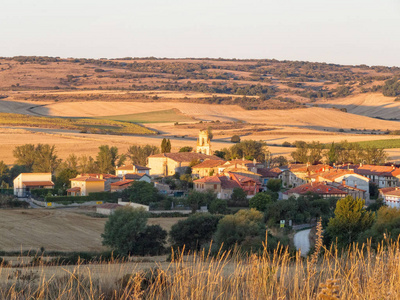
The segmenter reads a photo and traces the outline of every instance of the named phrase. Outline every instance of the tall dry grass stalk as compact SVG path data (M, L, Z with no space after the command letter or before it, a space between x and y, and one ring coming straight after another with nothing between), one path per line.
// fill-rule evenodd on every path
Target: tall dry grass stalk
M0 299L218 299L400 299L400 246L399 241L392 242L386 239L375 252L370 245L355 246L340 254L335 246L320 253L318 242L315 254L303 259L298 252L293 255L284 248L279 246L273 253L266 252L266 246L261 254L240 255L238 251L220 252L215 257L204 251L186 255L182 252L174 254L171 263L141 263L123 262L83 264L72 266L43 265L20 268L4 266L0 267ZM322 239L322 232L318 239Z

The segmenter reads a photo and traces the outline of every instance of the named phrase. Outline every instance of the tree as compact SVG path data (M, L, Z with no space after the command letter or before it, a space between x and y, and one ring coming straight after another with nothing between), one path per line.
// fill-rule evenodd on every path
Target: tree
M148 254L144 251L148 251L152 248L159 250L165 242L166 234L160 227L147 226L147 221L148 217L146 211L141 208L133 208L129 206L125 206L125 207L117 209L109 218L105 225L104 232L101 236L103 240L103 244L123 255L139 255Z
M386 238L396 242L400 234L400 209L383 206L378 210L376 219L372 227L368 230L361 234L358 241L362 243L366 243L368 239L372 239L372 246L377 248L379 243Z
M58 172L57 176L56 174L55 186L56 188L61 189L65 189L71 186L70 181L70 179L75 178L78 174L77 170L68 168L67 168Z
M162 142L161 143L161 153L170 153L171 151L171 143L169 139L163 138Z
M157 202L162 201L163 197L153 185L154 184L146 182L144 181L134 181L129 188L128 188L123 191L123 195L125 195L132 202L141 204L148 205L153 202Z
M9 183L10 181L10 170L6 164L5 165L4 161L0 161L0 183L4 182Z
M235 206L239 205L240 203L244 203L242 204L246 206L248 205L247 195L242 188L235 187L237 188L234 188L231 196L231 200L234 204L235 202Z
M271 167L279 167L288 165L288 159L287 161L286 157L282 156L276 156L278 157L273 157L271 160Z
M246 140L245 140L230 147L229 152L228 154L227 152L228 159L239 159L244 157L247 159L251 160L255 159L258 161L263 161L265 160L266 154L268 151L266 147L266 143L262 141Z
M282 184L282 180L280 179L269 179L267 183L267 189L273 192L279 192L281 188Z
M207 190L206 192L201 192L193 190L189 194L186 200L186 204L190 206L192 210L192 213L194 213L202 206L208 205L213 202L216 198L216 197L215 193L211 190Z
M231 142L234 143L239 143L241 141L240 136L236 135L235 135L231 137Z
M16 159L15 164L18 165L25 166L28 171L31 172L35 161L36 156L35 153L35 145L31 144L24 144L26 145L17 146L13 151L13 155Z
M221 219L217 227L217 230L215 234L215 241L218 247L222 247L222 250L226 250L230 249L236 245L241 246L244 251L251 250L256 250L262 247L262 243L265 239L266 226L263 222L264 216L262 213L254 209L249 210L241 210L233 215L228 215Z
M227 201L222 199L218 199L218 198L214 200L209 204L209 208L208 209L210 213L215 214L224 214L227 210Z
M58 158L56 154L55 145L51 146L47 144L37 144L36 146L32 144L26 144L24 145L18 146L14 149L13 154L16 159L15 164L25 166L29 172L54 172L62 161Z
M99 169L93 157L84 155L78 158L79 165L79 169L80 173L86 174L87 173L98 173Z
M193 147L187 146L183 146L185 147L181 147L179 151L180 152L191 152L193 151Z
M34 162L32 169L33 172L48 172L53 173L61 163L61 159L59 159L55 153L56 152L55 148L55 144L51 146L47 144L38 144L35 149L36 156Z
M148 156L160 153L160 151L158 147L149 145L142 146L134 145L133 145L128 148L127 155L133 164L143 165L142 166L146 165L146 161Z
M202 246L211 242L212 236L216 230L219 221L222 217L205 213L195 214L190 216L186 219L180 221L172 226L169 234L172 245L175 247L183 248L184 245L187 250L200 250Z
M364 209L365 200L357 198L355 199L351 196L347 196L339 200L336 205L335 213L335 217L330 219L328 224L327 231L328 234L333 241L337 237L338 246L343 247L349 245L357 240L359 234L371 227L374 221L374 214Z
M171 151L171 143L170 139L168 139L166 145L166 153L170 153Z
M261 193L258 193L249 200L249 207L257 210L262 212L266 210L268 204L272 202L271 196L265 193Z
M211 126L208 126L207 131L207 135L209 140L211 141L213 139L213 135L212 128Z
M100 145L98 154L96 158L96 163L98 166L100 174L101 173L112 173L115 169L116 166L121 165L123 161L120 160L117 164L117 160L121 157L118 154L118 148L114 146L110 147L107 145Z

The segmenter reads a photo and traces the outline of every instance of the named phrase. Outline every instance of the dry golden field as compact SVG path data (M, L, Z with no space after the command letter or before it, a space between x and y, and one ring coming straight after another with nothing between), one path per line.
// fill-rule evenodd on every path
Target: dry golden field
M0 210L0 250L7 251L31 250L35 252L42 247L49 251L94 251L98 252L108 249L101 244L101 235L104 231L104 224L108 218L97 218L86 215L85 213L94 209L78 208L52 209L39 208L41 209L18 209ZM169 232L172 225L183 218L150 218L148 222L151 225L159 225Z
M182 125L176 125L172 123L149 123L145 125L160 132L159 136L122 136L99 134L86 134L71 130L7 127L3 127L0 131L1 144L0 151L2 158L7 164L12 164L14 160L12 153L15 146L27 143L46 143L56 145L59 158L65 158L71 153L95 156L100 145L106 144L118 147L123 154L131 144L149 144L159 146L163 137L171 138L173 152L184 146L196 146L196 137L200 128L214 127L213 150L231 146L230 137L237 134L243 139L265 140L270 145L299 140L310 141L316 140L324 143L345 141L360 141L397 138L397 136L389 135L369 134L369 130L400 130L400 122L382 120L339 111L332 109L317 107L287 110L265 110L249 111L234 105L220 105L158 101L154 102L116 102L98 101L70 102L0 101L0 112L12 112L68 117L92 117L148 113L174 109L194 120ZM218 120L222 122L243 121L244 123L237 128L219 130L217 123L211 123ZM280 155L289 156L293 149L277 146L269 146L273 155ZM388 153L393 160L400 160L400 150L391 148ZM368 130L365 134L355 134L351 129ZM337 132L343 128L346 132ZM205 121L202 125L198 121Z

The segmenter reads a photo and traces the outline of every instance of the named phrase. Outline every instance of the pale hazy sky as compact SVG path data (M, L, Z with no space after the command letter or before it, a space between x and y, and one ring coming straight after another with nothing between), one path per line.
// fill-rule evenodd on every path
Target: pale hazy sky
M275 58L281 60L301 60L347 64L356 64L400 66L400 0L249 0L245 1L239 0L145 0L141 1L115 0L0 0L0 56L33 55L87 58L146 57L144 56L173 57Z

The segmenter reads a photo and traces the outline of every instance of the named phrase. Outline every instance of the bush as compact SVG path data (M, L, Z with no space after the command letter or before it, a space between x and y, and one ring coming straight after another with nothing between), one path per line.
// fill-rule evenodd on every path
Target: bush
M167 233L159 226L147 226L148 215L144 209L140 208L135 209L128 206L116 210L109 218L105 225L104 233L102 234L103 244L110 247L118 253L124 255L147 255L145 254L153 255L158 254L163 251Z
M269 179L267 183L267 189L273 192L279 192L281 188L282 184L282 180L280 179Z
M235 245L240 246L243 251L256 251L262 248L262 243L265 239L266 227L263 221L264 217L262 213L254 209L249 210L241 210L234 215L228 215L221 219L217 227L217 230L215 236L216 246L225 250L232 249Z
M249 207L252 208L253 208L259 211L265 211L266 207L267 209L268 204L273 202L270 195L266 193L259 193L257 194L249 200Z
M240 143L241 140L240 137L241 136L235 135L231 137L231 142L234 143Z
M210 204L208 209L210 213L215 214L222 214L226 213L227 209L227 201L222 199L214 199Z
M171 242L174 247L178 247L182 248L184 245L187 250L200 250L202 245L210 243L213 235L217 228L218 223L222 216L218 216L205 213L201 213L192 215L185 220L182 220L172 226L169 234Z

